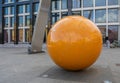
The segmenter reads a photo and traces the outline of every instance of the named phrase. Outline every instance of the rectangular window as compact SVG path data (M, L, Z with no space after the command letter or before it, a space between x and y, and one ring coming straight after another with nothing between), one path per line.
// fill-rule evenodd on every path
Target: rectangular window
M108 22L118 22L118 17L119 19L118 14L118 9L108 9Z
M59 13L53 13L52 16L52 24L53 24L59 20Z
M93 20L93 10L86 10L84 11L83 12L83 16L91 20L92 22Z
M19 42L23 42L23 29L19 29Z
M81 8L81 0L72 0L72 8Z
M68 12L62 12L61 15L62 13L62 18L66 16L68 16Z
M18 2L27 1L31 1L29 0L18 0Z
M95 6L106 6L106 0L95 0Z
M19 27L23 27L23 16L19 16Z
M67 9L67 4L68 6L67 0L62 0L62 9Z
M116 40L118 40L118 26L116 25L111 25L109 26L108 27L108 38L111 43L115 41Z
M93 7L93 0L83 0L83 7Z
M14 11L14 7L10 7L10 14L14 15L15 9Z
M30 37L29 33L29 29L25 29L25 42L29 42L29 35Z
M39 4L40 3L35 3L34 6L34 12L38 12Z
M73 10L72 15L81 15L81 11L74 11Z
M104 25L99 25L98 27L102 34L103 43L106 43L106 26Z
M5 7L4 10L4 15L8 15L8 7Z
M10 30L10 42L14 42L15 41L14 36L14 30L12 30L14 29Z
M4 20L4 26L7 27L8 27L8 17L5 17Z
M108 5L118 5L118 0L108 0Z
M29 13L30 11L30 5L25 5L25 13Z
M23 5L19 5L21 6L18 6L18 13L21 14L23 13Z
M14 27L14 17L10 17L10 27Z
M60 8L60 4L61 6L60 1L61 0L55 0L53 1L52 2L52 10L59 10Z
M25 26L29 26L30 24L30 16L25 16Z
M95 22L98 23L106 23L106 10L104 9L100 9L102 10L96 10L95 13Z
M7 43L8 41L8 30L4 30L4 43Z
M4 0L5 5L7 3L9 3L8 0Z

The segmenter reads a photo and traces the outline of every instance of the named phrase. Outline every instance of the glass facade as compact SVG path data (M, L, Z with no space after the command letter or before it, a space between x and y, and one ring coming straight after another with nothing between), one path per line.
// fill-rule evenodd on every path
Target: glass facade
M120 0L52 0L51 5L51 17L50 21L52 25L58 21L60 19L66 17L64 16L73 15L78 15L83 16L89 19L95 23L99 28L102 34L103 38L103 42L105 42L105 38L108 37L111 43L115 40L120 40L120 36L119 38L120 33L117 32L120 32L120 17L119 19L120 12L120 8L119 10L120 4L119 6ZM15 39L16 34L19 36L17 40L18 40L19 43L23 43L30 42L30 25L34 26L38 12L39 2L39 0L3 0L4 1L0 4L2 7L3 15L1 19L2 19L4 32L4 43L9 43L17 41ZM17 29L17 34L15 31L15 29ZM15 6L14 4L16 4L16 7ZM16 3L14 2L16 1ZM16 10L17 8L17 12ZM2 6L3 5L5 6Z
M83 7L93 7L93 0L83 0Z
M98 9L100 10L96 10L95 13L95 22L98 23L105 23L106 21L106 10L104 9Z
M106 6L106 0L95 0L95 6Z

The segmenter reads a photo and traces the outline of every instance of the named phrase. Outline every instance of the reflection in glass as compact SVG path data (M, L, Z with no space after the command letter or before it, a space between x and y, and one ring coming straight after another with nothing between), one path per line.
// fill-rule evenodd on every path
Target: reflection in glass
M81 11L74 11L73 10L72 15L81 15Z
M8 0L4 0L4 3L8 3Z
M19 16L19 27L23 27L23 16Z
M23 29L19 29L19 42L23 42Z
M8 17L5 17L4 20L4 26L7 27L8 27Z
M106 21L106 10L96 10L95 13L95 22L98 23L105 23Z
M4 15L8 15L8 7L5 7L4 10Z
M118 5L118 0L108 0L108 5Z
M14 7L10 7L10 14L14 15L15 9L14 11Z
M19 5L21 6L18 6L18 10L19 14L23 13L23 5Z
M25 42L29 42L29 29L25 29Z
M59 20L59 13L52 13L52 24L53 24Z
M10 30L10 42L14 42L15 41L14 36L14 30L12 30L14 29Z
M25 5L25 13L29 13L30 11L30 5Z
M53 0L52 3L52 10L59 10L60 8L60 0Z
M72 8L81 8L81 0L72 0Z
M4 30L4 43L7 43L8 41L8 30Z
M108 26L108 38L111 43L115 40L118 40L118 26L114 25L110 25L112 26Z
M93 10L86 10L84 11L83 12L83 16L93 21Z
M93 7L93 0L83 0L83 7Z
M67 0L62 0L61 5L62 5L62 9L67 9Z
M68 16L68 12L62 12L61 15L62 13L62 18L66 16Z
M106 6L106 0L95 0L95 6Z
M25 26L29 26L30 24L30 16L25 16Z
M109 9L108 12L108 22L118 22L118 9Z
M18 0L19 2L26 1L30 1L28 0Z
M106 26L104 25L100 25L102 26L98 26L100 31L101 31L102 35L103 43L106 43L106 39L105 41L106 35Z
M14 17L10 17L10 27L14 27Z
M35 3L34 6L34 12L38 12L39 3Z

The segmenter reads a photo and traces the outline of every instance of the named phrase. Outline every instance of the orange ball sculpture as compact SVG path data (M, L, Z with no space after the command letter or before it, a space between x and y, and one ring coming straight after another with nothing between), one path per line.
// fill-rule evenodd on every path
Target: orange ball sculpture
M92 65L96 60L99 56L101 51L102 45L102 38L101 33L97 27L93 22L88 19L85 18L81 16L68 16L58 21L51 29L48 35L47 40L47 46L48 52L53 61L59 66L63 68L63 69L76 71L77 70L81 70L86 68Z

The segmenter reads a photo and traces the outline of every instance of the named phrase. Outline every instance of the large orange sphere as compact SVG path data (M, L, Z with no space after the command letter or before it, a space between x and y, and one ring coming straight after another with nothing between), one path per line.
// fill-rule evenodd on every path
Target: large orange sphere
M51 58L56 64L64 69L69 70L79 70L84 69L88 67L94 63L100 54L102 46L102 38L101 33L95 24L91 21L81 16L69 16L62 19L55 24L50 31L48 35L47 42L47 48Z

